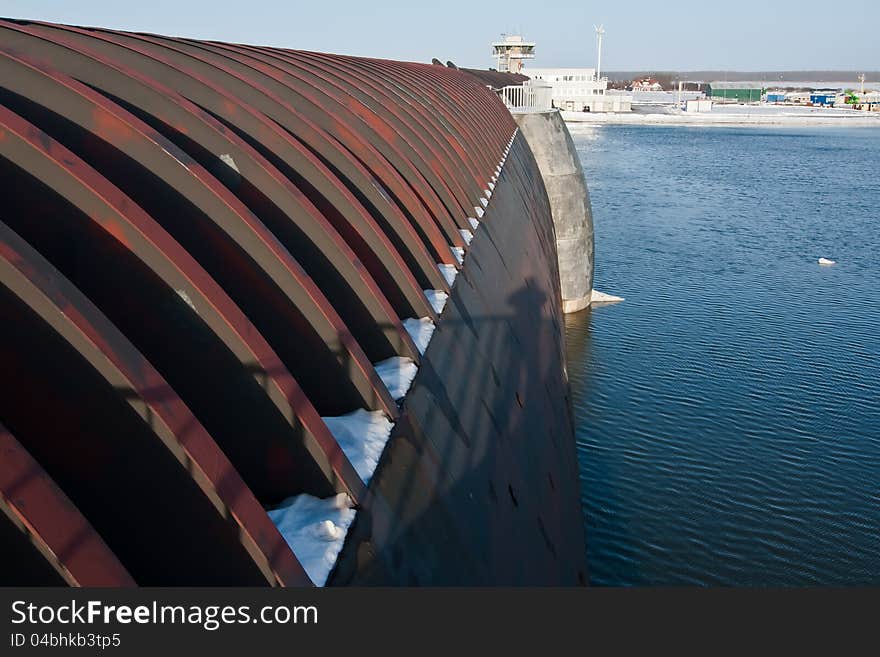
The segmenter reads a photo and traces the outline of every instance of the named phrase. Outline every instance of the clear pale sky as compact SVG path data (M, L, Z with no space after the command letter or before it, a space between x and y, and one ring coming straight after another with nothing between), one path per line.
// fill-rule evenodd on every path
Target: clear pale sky
M0 16L43 20L342 53L418 61L451 60L461 66L492 67L489 43L503 32L520 32L538 44L534 66L595 66L594 23L603 23L606 30L602 69L692 70L709 69L736 70L837 69L880 70L880 0L733 0L673 1L640 0L593 2L573 0L505 0L498 2L447 0L361 0L250 0L234 3L202 0L0 0Z

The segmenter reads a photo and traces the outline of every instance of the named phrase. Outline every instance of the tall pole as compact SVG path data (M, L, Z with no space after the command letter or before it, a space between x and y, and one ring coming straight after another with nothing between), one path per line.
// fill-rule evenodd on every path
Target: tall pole
M601 64L602 42L604 33L604 29L602 25L594 26L596 32L597 38L597 58L596 77L598 81L601 77Z

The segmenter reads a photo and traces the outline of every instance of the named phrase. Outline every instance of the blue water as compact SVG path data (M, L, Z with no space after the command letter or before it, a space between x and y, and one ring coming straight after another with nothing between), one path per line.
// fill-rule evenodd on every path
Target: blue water
M880 131L872 129L786 129L605 126L572 130L591 190L596 234L596 289L627 298L625 302L567 316L567 341L591 582L602 585L880 585ZM839 261L835 267L818 266L819 256Z

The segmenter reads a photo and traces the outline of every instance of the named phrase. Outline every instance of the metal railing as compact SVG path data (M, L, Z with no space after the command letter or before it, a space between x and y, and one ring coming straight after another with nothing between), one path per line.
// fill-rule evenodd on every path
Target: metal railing
M552 109L552 85L537 81L528 81L520 85L511 85L499 88L495 91L512 112L525 112L546 111Z

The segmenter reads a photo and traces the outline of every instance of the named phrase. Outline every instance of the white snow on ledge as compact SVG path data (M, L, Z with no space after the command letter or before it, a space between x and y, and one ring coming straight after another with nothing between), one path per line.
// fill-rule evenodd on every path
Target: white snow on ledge
M343 416L322 418L330 431L366 486L369 482L394 425L382 411L370 411L359 409Z
M402 399L409 389L418 371L418 367L411 358L395 356L375 364L374 367L378 375L385 385L394 401Z
M306 494L298 495L284 500L278 508L268 511L268 515L292 550L314 584L318 586L324 585L342 547L347 531L356 515L350 499L344 492L327 499L319 499Z
M425 290L423 291L431 306L438 315L441 314L446 304L449 295L445 292L441 290Z
M424 354L435 329L435 325L431 319L427 317L417 319L413 318L408 318L403 321L404 327L410 335L414 342L420 353Z
M477 219L468 216L468 220L474 231L479 227L480 223Z
M459 229L459 232L466 244L466 245L470 245L473 239L473 234L470 230L464 229Z
M478 218L480 219L484 216L485 212L483 208L475 207L474 208Z
M221 154L218 158L237 173L241 173L240 172L231 154Z
M450 287L452 287L458 272L454 265L448 264L438 264L439 270Z
M464 259L464 248L460 247L450 247L457 260L459 264L462 264Z

